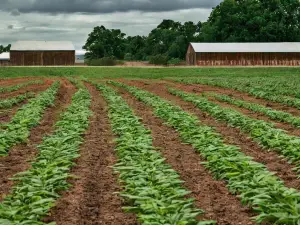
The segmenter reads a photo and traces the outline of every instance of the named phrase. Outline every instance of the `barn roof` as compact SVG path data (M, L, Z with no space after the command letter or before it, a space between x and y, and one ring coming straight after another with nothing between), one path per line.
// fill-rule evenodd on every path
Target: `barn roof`
M268 42L270 43L191 43L192 46L195 52L248 52L300 52L300 42L282 42L272 43Z
M3 52L5 53L1 53L0 56L0 60L9 60L10 58L10 53L8 52Z
M69 41L18 41L13 44L12 45L10 50L13 51L74 51L75 49L74 45Z

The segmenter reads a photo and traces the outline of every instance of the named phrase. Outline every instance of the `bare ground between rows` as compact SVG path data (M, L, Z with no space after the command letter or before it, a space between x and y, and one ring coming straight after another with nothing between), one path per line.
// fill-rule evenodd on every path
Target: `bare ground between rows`
M0 86L11 86L19 84L33 80L44 80L44 77L25 77L20 78L14 78L4 79L0 79Z
M158 95L166 99L183 108L184 110L197 116L203 124L214 127L216 131L222 135L225 143L235 145L240 147L242 152L252 157L254 161L264 164L268 169L269 171L273 172L284 181L286 186L291 188L300 189L300 181L297 177L297 174L291 169L295 168L290 164L283 158L274 151L268 151L262 148L248 136L240 131L239 129L228 126L226 123L218 121L213 118L208 114L201 111L192 104L193 103L186 102L179 98L168 93L167 88L163 85L156 83L146 85L140 81L123 81L125 83L139 87L149 91Z
M219 225L238 224L255 224L251 221L251 217L255 215L250 212L249 208L243 207L238 199L234 196L230 194L226 186L225 182L214 180L209 171L204 168L200 163L204 161L194 150L190 145L183 144L180 139L178 132L174 129L165 125L163 121L153 115L153 112L151 108L138 101L132 96L122 89L119 89L122 96L138 116L142 118L142 122L152 131L153 144L157 149L161 151L167 162L175 170L179 173L181 179L185 182L183 186L188 190L192 192L188 197L194 198L196 207L205 210L205 213L197 219L202 220L216 220Z
M21 102L9 109L0 109L0 124L9 122L14 115L21 106L28 103L28 100L24 100L26 101ZM24 93L28 92L32 92L36 94L38 94L44 91L48 88L49 88L49 85L37 85L35 86L26 88L25 91L23 90L18 93L12 93L11 96L5 98L10 98L15 97L18 95L24 94ZM0 97L0 101L2 100Z
M18 96L19 95L24 94L28 92L36 92L44 90L48 87L53 83L53 80L46 80L45 79L44 84L34 84L23 87L16 91L10 92L0 93L0 100L1 100Z
M75 88L71 85L66 86L66 81L61 86L55 101L55 106L47 109L46 110L41 121L40 125L32 129L30 135L28 142L24 144L20 144L14 147L9 151L9 155L5 157L0 157L0 192L2 196L0 196L0 201L4 196L4 195L8 194L14 184L10 179L16 174L20 172L24 171L30 168L30 161L34 160L37 153L36 146L42 142L42 138L46 135L50 134L54 129L54 125L59 115L63 110L71 101L71 97L75 91Z
M84 137L84 143L81 147L80 153L81 157L76 162L77 166L72 169L72 174L78 176L78 179L69 181L73 186L68 192L64 192L62 197L58 201L50 216L45 221L49 222L54 221L59 225L136 225L137 221L134 215L124 213L122 209L123 203L121 199L114 193L121 190L118 184L117 177L113 172L112 167L116 162L116 157L114 153L114 146L113 141L114 137L111 130L107 113L107 106L104 100L98 91L92 85L86 84L92 96L92 110L94 114L91 119L90 127Z
M207 85L195 84L191 84L187 85L181 84L182 86L187 86L191 90L195 89L194 90L194 92L200 93L205 92L216 92L220 94L225 94L233 97L239 99L255 103L260 104L266 107L270 107L276 110L284 111L289 113L295 116L300 116L300 110L296 108L279 103L262 99L263 98L257 98L245 92L242 92L231 89L212 86ZM168 80L164 80L163 82L167 84L168 83L172 85L180 84L180 83L175 82Z
M284 122L276 121L278 120L273 120L266 116L262 113L257 113L247 109L233 105L233 104L228 103L217 100L213 97L208 97L209 100L215 103L216 103L222 107L229 108L231 108L249 117L254 119L263 120L274 124L276 129L277 128L282 129L288 131L286 132L290 135L300 136L300 129L296 128L292 125ZM198 94L203 93L208 93L202 89L196 88L193 86L182 84L173 83L172 86L190 93Z

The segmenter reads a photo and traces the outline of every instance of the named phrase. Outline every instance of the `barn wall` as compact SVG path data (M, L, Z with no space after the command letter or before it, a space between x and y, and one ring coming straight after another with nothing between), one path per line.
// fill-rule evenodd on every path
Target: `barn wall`
M9 66L10 64L9 60L0 60L0 66Z
M196 65L196 54L192 46L193 45L189 45L186 55L186 64L189 65Z
M253 65L272 66L300 66L300 53L197 53L196 55L197 61L196 65L203 66L249 66Z
M44 65L42 66L61 65L74 65L75 61L75 51L35 51L37 52L31 51L11 51L10 53L10 57L11 65L20 66L37 66Z

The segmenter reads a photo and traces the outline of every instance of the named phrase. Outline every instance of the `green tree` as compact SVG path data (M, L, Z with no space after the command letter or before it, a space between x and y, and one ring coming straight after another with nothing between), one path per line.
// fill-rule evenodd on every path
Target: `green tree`
M11 47L11 44L7 45L6 47L2 45L0 45L0 54L4 52L9 52Z
M120 31L122 30L116 29L107 29L103 26L100 27L98 26L94 28L94 30L89 35L85 45L84 44L83 49L87 50L86 58L92 59L106 57L115 57L120 59L124 57L125 43L125 34Z
M213 10L207 22L203 24L201 31L200 40L210 42L291 42L300 40L300 32L299 28L300 24L300 2L297 0L225 0Z

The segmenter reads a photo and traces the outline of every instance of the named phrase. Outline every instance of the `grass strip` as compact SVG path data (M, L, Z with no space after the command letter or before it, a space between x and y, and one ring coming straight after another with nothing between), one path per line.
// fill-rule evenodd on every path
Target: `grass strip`
M80 145L83 141L83 135L89 125L89 116L92 114L89 108L91 103L91 98L87 89L80 89L74 94L71 104L64 113L62 113L60 119L56 124L56 129L53 135L47 136L43 140L42 144L38 146L39 154L32 166L28 171L17 174L13 179L19 182L14 186L11 194L5 198L2 204L0 204L0 224L7 225L38 225L45 224L40 220L46 216L50 208L54 206L55 202L59 197L59 192L68 189L69 185L66 179L70 177L70 169L74 164L73 160L80 156L78 153Z
M17 144L26 142L30 134L30 129L38 125L46 108L53 105L57 93L61 83L57 81L50 86L47 90L41 93L36 97L32 99L26 104L21 107L14 116L10 122L4 125L1 125L0 136L0 156L5 156L9 151L11 147Z
M32 80L34 81L30 81L23 83L12 86L4 87L0 87L0 93L9 92L17 91L18 90L24 87L35 84L43 84L45 83L41 80Z
M180 185L184 182L179 179L179 175L167 164L162 156L153 146L151 132L142 125L139 118L135 116L132 110L122 98L110 87L98 84L97 87L102 93L108 104L109 110L109 117L111 121L114 134L120 136L114 140L117 144L115 149L119 159L118 163L114 167L115 171L119 173L122 184L124 184L124 191L119 194L128 202L131 207L125 207L126 211L137 213L138 218L142 224L174 224L191 225L196 224L200 225L209 224L215 224L215 221L207 221L199 222L194 218L198 215L204 212L193 207L193 203L194 199L186 198L186 195L190 193Z
M241 152L239 147L225 144L221 136L212 128L203 124L195 117L184 111L179 107L174 105L158 96L131 86L116 82L109 82L113 85L124 88L139 100L154 108L154 114L165 121L169 125L175 128L179 133L184 142L192 145L208 162L202 163L214 174L215 178L225 180L231 193L238 195L243 204L247 204L251 208L259 214L254 218L258 224L265 222L276 224L295 225L300 223L300 210L299 206L300 200L300 194L294 189L285 187L283 181L272 173L268 171L264 165L256 162L250 157Z
M206 97L184 92L177 89L170 88L169 91L172 94L180 97L184 100L192 103L196 106L201 110L208 113L213 117L221 121L224 121L230 125L239 128L244 132L248 134L257 142L262 146L270 150L274 150L288 159L290 163L292 163L296 165L295 171L300 172L300 138L296 136L289 135L283 130L274 128L274 124L261 120L255 119L241 113L236 110L229 108L223 107L213 102L209 101Z

